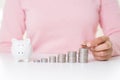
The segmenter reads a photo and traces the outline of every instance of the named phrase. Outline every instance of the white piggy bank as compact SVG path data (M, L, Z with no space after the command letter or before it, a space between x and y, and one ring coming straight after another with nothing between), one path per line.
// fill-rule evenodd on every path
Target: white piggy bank
M21 40L13 39L12 40L12 45L11 50L12 54L16 61L29 61L30 58L32 53L32 48L31 44L30 39Z

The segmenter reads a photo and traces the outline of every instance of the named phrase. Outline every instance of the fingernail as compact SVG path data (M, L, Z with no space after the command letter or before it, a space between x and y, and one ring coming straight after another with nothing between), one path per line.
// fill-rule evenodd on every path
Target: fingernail
M91 43L88 42L87 45L89 47L91 47Z

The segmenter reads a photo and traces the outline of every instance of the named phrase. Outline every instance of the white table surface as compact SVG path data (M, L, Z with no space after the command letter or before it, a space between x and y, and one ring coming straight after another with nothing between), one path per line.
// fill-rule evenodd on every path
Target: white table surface
M16 63L11 55L12 54L0 54L0 80L120 80L120 57L115 57L107 61L101 62L103 61L98 61L92 60L92 58L91 56L90 62L86 64L78 63L52 63L54 64L46 63L30 63L20 62Z

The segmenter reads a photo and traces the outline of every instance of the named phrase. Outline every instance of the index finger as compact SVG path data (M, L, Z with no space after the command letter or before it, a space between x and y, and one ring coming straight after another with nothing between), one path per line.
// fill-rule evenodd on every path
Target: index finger
M108 39L109 41L109 37L105 36L101 36L103 37L99 37L92 41L87 43L87 46L90 47L95 47L107 41Z

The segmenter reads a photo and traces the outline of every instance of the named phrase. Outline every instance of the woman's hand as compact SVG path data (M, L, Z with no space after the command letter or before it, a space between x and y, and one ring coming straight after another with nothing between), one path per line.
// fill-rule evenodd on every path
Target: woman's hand
M93 54L96 60L105 61L111 58L112 54L112 44L110 40L109 41L109 37L105 36L101 36L103 37L99 37L94 40L90 42L87 42L87 46L89 47Z

